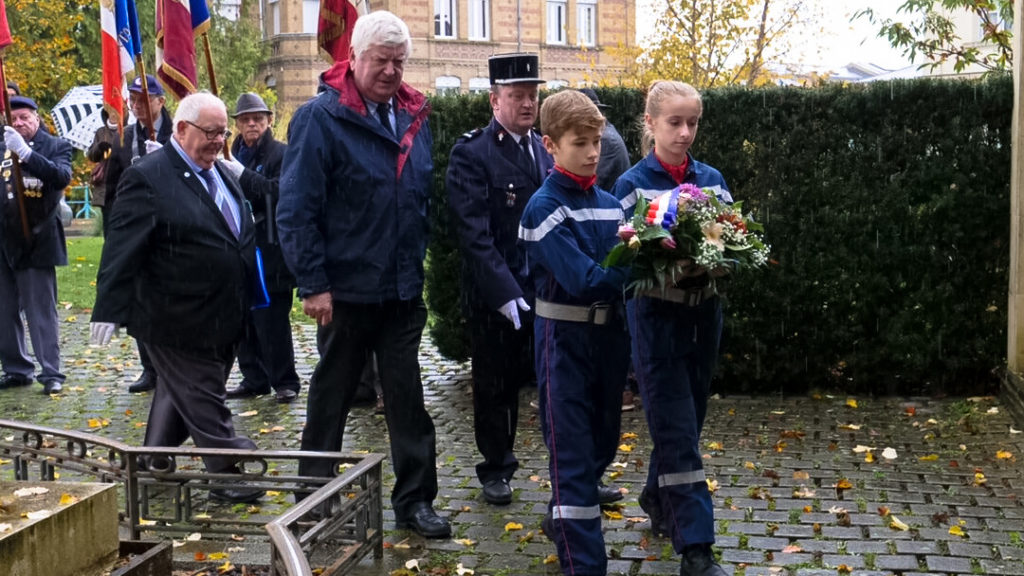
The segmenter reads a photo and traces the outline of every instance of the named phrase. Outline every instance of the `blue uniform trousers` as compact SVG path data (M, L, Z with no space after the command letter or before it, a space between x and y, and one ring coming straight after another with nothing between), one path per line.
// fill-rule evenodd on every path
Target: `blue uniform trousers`
M59 345L59 323L56 308L57 286L54 266L14 270L0 253L0 326L0 361L4 374L21 376L30 380L35 376L42 384L50 381L65 382L65 376L62 372ZM32 351L40 366L40 371L37 376L26 346L24 330L25 324L20 316L23 310L32 344Z
M657 495L664 516L669 522L673 546L678 553L686 546L714 542L714 522L711 496L706 483L699 443L706 414L710 383L717 357L722 330L722 312L719 298L715 297L693 306L647 297L636 297L627 304L627 311L632 341L634 365L654 446L650 460L646 490Z
M601 513L598 501L597 484L606 467L614 460L619 440L622 393L628 369L628 335L620 323L598 325L560 321L537 317L535 321L535 352L542 431L550 454L549 471L553 494L550 506L555 533L550 535L556 546L562 573L568 575L606 575L607 559L601 528Z

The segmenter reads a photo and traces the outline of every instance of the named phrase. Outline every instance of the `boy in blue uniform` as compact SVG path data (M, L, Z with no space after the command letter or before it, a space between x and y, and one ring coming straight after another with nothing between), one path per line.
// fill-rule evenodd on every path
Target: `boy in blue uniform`
M623 216L618 200L595 185L604 117L590 99L577 91L565 91L546 98L540 111L544 145L555 161L555 169L526 205L518 234L524 245L536 292L535 359L542 429L550 454L549 469L553 494L543 529L556 545L563 575L603 575L608 571L601 526L598 480L616 454L621 416L621 398L628 368L628 337L622 320L623 288L628 276L628 268L604 268L599 264L619 241L616 233Z
M705 478L699 442L706 413L711 379L717 357L722 327L722 311L713 278L724 271L691 266L674 287L639 292L629 301L628 312L636 376L640 386L654 448L650 457L648 479L638 502L651 519L652 531L671 534L674 550L681 555L680 576L726 576L726 572L715 561L711 547L715 540L712 502ZM694 159L688 151L695 138L702 110L700 94L689 84L664 80L651 86L645 107L644 148L651 152L618 179L612 191L631 217L640 194L650 199L685 182L713 191L721 202L733 202L721 172Z

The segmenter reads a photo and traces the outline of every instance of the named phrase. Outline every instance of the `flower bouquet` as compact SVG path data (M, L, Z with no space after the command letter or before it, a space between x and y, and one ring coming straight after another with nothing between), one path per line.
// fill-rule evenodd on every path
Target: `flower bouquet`
M714 194L691 184L683 184L659 195L649 202L641 193L631 222L620 227L619 236L623 241L610 252L603 263L604 267L632 265L630 289L639 291L670 287L693 271L693 266L698 266L711 272L713 276L742 269L763 267L768 260L769 248L762 239L763 226L742 212L742 202L727 204L718 200Z

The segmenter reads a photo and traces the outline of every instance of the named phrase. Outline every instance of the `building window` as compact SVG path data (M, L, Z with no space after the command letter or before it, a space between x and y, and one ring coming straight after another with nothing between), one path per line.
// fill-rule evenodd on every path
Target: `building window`
M302 32L306 34L317 34L318 30L320 4L320 0L303 0L302 7Z
M547 43L552 44L566 44L566 0L547 0Z
M456 0L434 0L434 23L435 37L442 38L454 38L456 35Z
M437 95L455 95L459 94L461 87L461 79L454 76L438 76L435 81L435 90Z
M469 0L468 5L469 39L474 40L489 40L490 3L489 0Z
M1007 31L1012 29L1012 21L1007 21L1003 19L998 10L993 10L988 12L988 17L987 22L995 25L998 31ZM978 41L980 42L984 40L986 31L986 21L983 17L979 23L979 32Z
M580 46L591 47L596 46L596 34L597 4L596 0L577 0L577 4L578 20L577 24L578 30L578 41Z
M481 77L475 77L469 79L469 92L472 93L488 92L490 89L490 83L489 78Z
M269 36L277 36L281 34L280 17L280 4L278 0L268 0L270 16L268 26Z

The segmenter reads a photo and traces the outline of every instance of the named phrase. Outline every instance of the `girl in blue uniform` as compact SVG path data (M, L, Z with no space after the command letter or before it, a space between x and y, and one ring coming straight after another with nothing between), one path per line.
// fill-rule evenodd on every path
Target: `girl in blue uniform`
M542 429L550 454L549 467L553 496L542 528L556 546L563 575L604 576L608 570L602 530L597 486L602 473L614 458L618 445L622 394L628 366L628 338L622 316L623 287L629 275L626 267L604 268L599 264L619 241L616 231L624 216L618 200L595 185L604 117L588 97L576 91L565 91L546 98L540 111L544 145L554 159L555 169L529 201L522 216L519 237L525 247L531 278L536 287L535 362Z
M702 464L699 441L707 409L710 383L718 352L723 318L713 276L719 273L692 265L674 287L637 293L627 306L635 375L639 383L654 446L650 460L648 477L639 502L650 517L653 531L670 533L675 551L682 554L680 576L726 576L726 572L716 563L710 547L715 541L712 503ZM699 93L689 84L663 80L652 85L647 96L644 120L644 149L654 149L616 181L613 191L630 218L640 194L650 199L684 182L712 189L722 202L732 200L723 177L717 170L694 159L689 150L695 138L703 107Z

